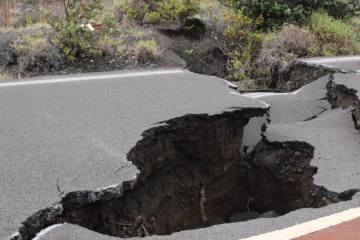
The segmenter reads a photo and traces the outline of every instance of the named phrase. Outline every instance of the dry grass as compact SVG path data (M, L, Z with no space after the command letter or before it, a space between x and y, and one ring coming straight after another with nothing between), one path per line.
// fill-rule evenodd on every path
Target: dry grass
M6 71L1 69L0 70L0 81L11 80L13 79L13 76Z
M12 46L15 49L17 56L25 55L29 54L34 51L40 51L38 52L46 51L47 47L47 41L45 37L44 36L34 35L24 35L24 36L17 39Z
M104 53L108 55L118 56L122 56L124 54L126 46L124 42L121 38L115 38L109 35L104 35L96 42L96 46L95 47L100 50Z
M58 50L54 46L50 44L45 35L40 34L34 35L28 34L22 36L13 41L12 48L14 49L17 56L18 68L19 73L25 73L29 71L33 72L38 73L46 72L50 67L56 65L60 62L60 58Z
M322 55L328 56L347 55L352 55L360 53L359 35L353 26L340 19L335 19L325 13L320 12L312 13L309 26L311 30L316 36L318 41L321 48Z
M49 24L45 23L39 23L41 22L33 24L32 25L28 25L24 27L15 28L13 27L6 27L0 28L0 33L13 32L18 32L27 31L31 32L32 31L36 31L40 29L49 29L52 27Z
M283 28L279 33L277 39L277 44L276 42L277 47L282 49L287 52L295 54L300 57L307 56L316 55L317 49L317 43L316 36L310 32L304 29L294 25L288 25Z
M139 40L135 46L134 47L134 54L137 61L141 63L145 63L150 62L155 60L159 57L160 53L160 49L157 42L155 40L151 39L152 40Z

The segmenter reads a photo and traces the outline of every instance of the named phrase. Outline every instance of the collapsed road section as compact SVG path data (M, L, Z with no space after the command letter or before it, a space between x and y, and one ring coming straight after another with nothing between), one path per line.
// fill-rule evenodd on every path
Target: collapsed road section
M142 139L142 133L151 128L166 124L162 122L188 115L204 115L213 116L238 110L248 111L250 119L253 110L254 117L266 112L268 106L261 102L241 96L221 79L177 70L133 72L70 76L31 80L24 82L0 83L0 190L2 194L0 200L0 239L6 239L20 229L22 222L34 213L62 199L66 193L77 191L101 189L133 180L139 171L133 163L127 160L127 154ZM43 213L46 219L46 213L57 214L63 206L58 205ZM45 225L52 224L48 220ZM30 223L37 224L35 220Z
M122 237L142 237L154 234L163 235L183 230L204 227L232 221L243 221L262 216L278 216L300 208L320 207L350 199L355 192L349 191L339 194L314 185L313 180L316 169L310 165L314 150L312 146L304 142L269 142L264 138L247 157L242 158L240 151L242 143L244 128L251 117L260 117L266 112L262 109L249 109L245 110L235 110L217 115L190 115L167 121L164 126L152 128L143 133L143 139L128 153L128 159L136 165L140 172L136 180L120 184L118 189L106 189L98 192L84 191L71 192L64 197L58 205L48 208L37 213L24 222L16 239L31 239L42 229L51 225L66 222L80 225L103 234Z
M333 108L343 108L341 109L352 108L352 116L356 129L360 129L360 76L357 74L338 74L336 75L330 75L329 80L327 87L327 99Z
M341 193L332 192L321 186L314 185L314 177L318 169L311 165L315 149L312 145L303 141L294 140L288 141L269 141L266 136L267 124L271 123L267 106L261 107L232 107L220 113L210 114L189 114L162 122L142 133L142 138L128 151L127 158L140 172L135 179L122 182L118 186L96 191L73 191L65 195L59 202L36 213L23 222L16 235L12 239L30 240L44 228L61 223L76 224L106 235L122 237L143 237L151 235L165 235L184 230L193 229L231 222L239 222L259 218L279 216L298 209L323 207L333 203L350 200L357 190L346 190ZM234 93L227 93L240 100L244 98ZM255 119L258 124L248 124Z

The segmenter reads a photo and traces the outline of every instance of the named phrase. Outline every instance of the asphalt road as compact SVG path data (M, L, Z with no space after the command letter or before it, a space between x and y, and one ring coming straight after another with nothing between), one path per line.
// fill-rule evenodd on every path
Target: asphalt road
M102 188L134 177L136 169L126 161L125 154L140 138L142 132L158 122L190 113L203 113L214 114L229 110L232 107L266 107L270 104L272 122L269 126L267 137L272 140L303 140L315 145L315 157L312 164L319 167L319 172L315 177L316 184L323 185L330 190L339 191L360 187L360 163L358 159L360 152L360 133L354 127L349 110L331 109L325 99L327 78L322 78L295 92L286 94L258 93L245 94L243 98L231 90L222 80L190 73L176 71L173 73L132 75L128 73L106 77L86 75L85 79L73 81L74 77L57 79L54 82L43 80L28 83L0 84L0 133L0 165L0 190L1 194L0 201L0 238L7 237L15 231L22 220L34 212L47 206L59 199L56 183L65 191ZM354 207L360 206L360 193L351 201L331 205L320 209L302 209L274 219L258 219L246 222L219 225L207 228L180 232L167 236L152 236L147 239L198 240L202 239L235 240L287 227ZM48 240L111 240L116 238L102 235L74 225L63 224L44 231L35 239ZM359 75L341 76L336 77L336 83L341 82L359 91Z
M343 57L325 57L313 58L299 59L305 62L320 65L336 68L351 71L360 72L360 56L347 56Z
M0 83L0 235L0 239L5 239L18 230L21 222L35 212L48 206L59 200L61 191L93 190L107 187L134 178L138 170L131 163L126 161L126 154L141 138L141 133L160 122L188 114L217 114L240 107L268 108L263 102L241 96L231 89L224 80L177 70L135 73L129 72L72 76L62 78L38 79L25 82Z

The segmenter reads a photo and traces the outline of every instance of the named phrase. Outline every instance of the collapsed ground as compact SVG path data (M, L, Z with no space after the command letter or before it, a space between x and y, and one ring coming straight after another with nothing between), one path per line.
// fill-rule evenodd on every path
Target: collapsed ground
M58 204L38 212L24 222L16 239L31 239L42 229L55 224L66 222L80 225L104 234L122 237L129 237L170 234L181 230L192 229L230 222L245 221L256 218L276 217L301 208L315 208L349 200L359 191L346 189L340 194L314 184L314 177L317 173L317 168L311 165L315 151L325 151L304 141L296 140L277 141L274 134L278 128L286 132L281 123L284 119L277 119L274 124L269 117L269 109L248 108L236 110L217 115L189 115L164 122L162 126L152 128L143 133L143 138L128 154L128 159L141 171L135 180L122 183L116 187L98 191L81 191L68 193ZM312 102L315 106L321 101L327 101L334 110L328 109L311 117L294 119L290 123L311 125L328 114L338 113L337 107L353 109L340 111L345 114L352 115L353 124L349 130L357 135L359 101L357 90L338 84L343 78L357 79L357 75L348 75L336 74L320 79L299 93L302 100ZM257 124L258 129L245 129L251 120L261 117L264 124ZM326 99L318 99L319 92L312 96L311 89L318 85L326 94ZM255 137L254 131L262 132L260 142L248 146L249 138ZM273 110L278 112L276 104ZM266 130L270 126L270 133Z

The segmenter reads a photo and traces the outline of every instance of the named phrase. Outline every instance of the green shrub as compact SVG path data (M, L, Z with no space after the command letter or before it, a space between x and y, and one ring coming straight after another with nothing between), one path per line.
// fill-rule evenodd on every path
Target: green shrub
M266 28L266 29L274 27L281 25L285 22L303 22L305 19L304 9L302 5L295 6L293 7L288 4L288 1L268 0L270 1L258 0L227 0L226 3L231 6L237 9L241 10L249 16L254 23L258 19L262 19L262 24L259 26L262 28Z
M352 28L350 24L345 23L344 21L335 19L325 13L320 12L316 12L311 15L309 26L316 36L320 44L323 55L348 55L355 54L359 53L360 49L357 32Z
M126 0L121 4L120 3L119 8L125 17L125 19L129 21L133 21L139 24L143 24L144 22L144 18L147 12L149 12L149 5L143 0Z
M354 4L350 4L343 0L318 0L316 1L302 0L230 0L225 0L226 4L230 6L243 11L254 21L259 18L264 19L260 28L269 29L280 26L286 23L302 24L306 23L308 16L310 16L312 12L321 9L323 9L331 15L339 18L348 17L355 14L356 8ZM354 0L356 3L358 0Z
M33 21L32 16L28 15L26 18L26 26L32 26L34 24Z
M123 12L127 20L135 21L139 24L149 23L154 24L162 22L183 22L187 18L191 17L200 12L198 0L159 0L155 1L135 0L128 0L122 4L120 8Z
M257 52L261 43L261 37L257 32L253 30L254 26L252 20L241 11L236 12L230 12L224 16L224 20L225 28L223 34L223 41L224 49L229 52L230 60L230 73L232 80L237 81L247 80L249 77L248 65L253 57ZM257 24L261 24L260 20Z
M348 23L350 24L357 36L357 39L360 43L360 17L354 17L350 19Z
M125 47L124 43L121 39L117 39L107 34L103 35L102 35L100 39L96 42L96 49L97 49L103 52L104 54L114 56L122 56L125 51Z
M144 18L145 23L153 24L157 24L161 22L162 22L161 14L158 12L149 12L145 14L145 20Z
M114 16L112 12L106 12L102 17L101 21L102 25L102 34L109 35L107 34L112 34L116 32L117 32L117 27L118 27L115 21L115 20Z
M52 41L58 46L68 59L72 61L76 59L80 54L91 55L99 53L93 48L94 36L90 29L85 26L89 24L91 19L97 15L102 8L101 0L90 0L85 3L80 0L70 0L65 3L64 9L65 15L59 19L53 19L51 24L56 33Z
M198 2L193 0L182 0L181 3L180 7L177 9L176 14L177 19L181 21L182 22L184 22L184 20L197 14L200 12L200 7Z
M194 0L162 0L157 2L157 9L161 16L165 21L172 21L170 22L178 21L182 22L187 18L192 16L200 12L200 8L198 2Z

